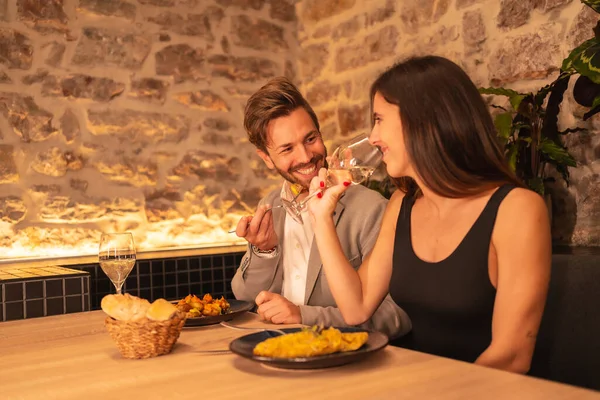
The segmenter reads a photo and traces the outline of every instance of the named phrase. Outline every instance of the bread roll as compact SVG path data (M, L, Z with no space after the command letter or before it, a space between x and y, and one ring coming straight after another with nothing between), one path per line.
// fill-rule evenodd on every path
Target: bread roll
M177 310L176 306L166 300L161 298L156 300L151 304L146 313L146 317L151 320L158 321L164 321L170 319L171 317Z
M151 304L147 300L126 294L119 294L117 295L108 295L103 298L101 302L101 307L104 312L116 320L125 321L138 321L146 317L146 314Z

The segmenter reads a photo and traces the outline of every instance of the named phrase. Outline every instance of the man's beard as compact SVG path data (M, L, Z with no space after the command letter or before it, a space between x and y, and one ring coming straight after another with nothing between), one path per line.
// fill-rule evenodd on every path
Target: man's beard
M286 171L279 169L273 162L273 164L280 175L289 182L293 184L297 184L308 190L311 181L305 182L301 181L294 176L293 172L313 165L316 167L319 162L323 159L323 167L328 169L328 164L326 158L327 154L323 155L316 155L307 163L300 164L292 167Z

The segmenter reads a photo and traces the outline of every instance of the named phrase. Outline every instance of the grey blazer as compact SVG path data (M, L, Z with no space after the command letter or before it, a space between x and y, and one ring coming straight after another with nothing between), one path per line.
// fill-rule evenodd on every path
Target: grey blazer
M349 188L339 201L333 216L336 229L344 252L351 265L356 269L360 266L364 257L370 253L376 241L387 200L378 193L362 186L358 185ZM283 208L273 209L273 223L280 242L279 254L273 258L267 259L256 256L249 247L232 281L232 290L237 299L253 302L260 291L265 290L280 294L282 290L283 270L281 253L285 250L282 246L286 213ZM302 323L306 325L324 324L326 326L347 326L330 291L316 243L313 239L309 257L305 296L306 304L300 306ZM406 313L396 305L388 294L370 320L360 327L382 332L392 338L403 335L411 329L411 323ZM280 190L276 189L259 202L276 206L281 204Z

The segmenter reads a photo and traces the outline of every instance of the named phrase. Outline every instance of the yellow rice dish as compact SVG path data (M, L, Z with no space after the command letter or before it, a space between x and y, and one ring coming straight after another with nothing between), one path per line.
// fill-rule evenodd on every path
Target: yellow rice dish
M368 339L368 332L363 332L343 333L336 328L330 327L318 333L314 329L304 329L301 331L267 339L257 344L253 351L254 355L267 357L280 358L295 358L310 357L329 354L337 352L343 352L354 351L360 348Z

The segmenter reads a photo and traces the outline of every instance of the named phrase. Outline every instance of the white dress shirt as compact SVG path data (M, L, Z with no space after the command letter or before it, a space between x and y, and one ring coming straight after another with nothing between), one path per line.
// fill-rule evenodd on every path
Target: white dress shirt
M308 264L314 234L308 211L302 212L303 225L299 224L292 218L287 216L285 220L283 244L283 274L282 295L291 302L297 305L304 305Z

